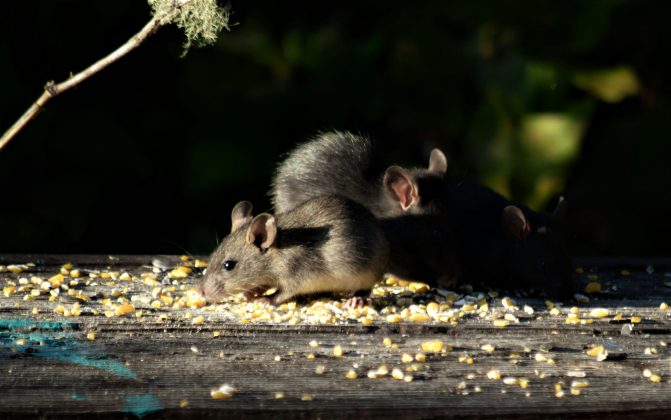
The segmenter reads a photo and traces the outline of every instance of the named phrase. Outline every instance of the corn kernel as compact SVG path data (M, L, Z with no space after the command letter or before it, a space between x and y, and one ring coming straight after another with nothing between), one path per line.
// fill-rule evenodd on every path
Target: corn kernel
M203 316L198 316L192 319L192 324L196 325L200 324L203 324L205 321L205 317Z
M213 399L227 399L234 395L238 391L231 386L227 384L223 384L217 389L211 390L210 394Z
M652 382L657 383L661 382L661 376L660 376L656 374L652 374L648 379Z
M343 350L341 346L340 345L336 345L333 349L333 353L335 357L342 357L343 353Z
M512 299L508 297L504 297L501 301L505 309L511 311L516 310L518 309L515 303Z
M593 357L596 357L598 361L602 361L606 359L608 355L608 353L602 345L596 345L586 351L586 354Z
M417 353L415 356L415 360L420 363L424 363L426 360L426 355L423 353Z
M431 340L433 341L429 341L421 343L421 347L423 351L431 353L437 353L443 350L444 344L442 341L438 340Z
M523 309L525 313L529 314L527 315L532 315L534 314L534 310L531 306L527 305L524 305Z
M348 379L355 379L359 376L358 375L355 370L350 369L346 374L345 377Z
M402 370L398 368L394 368L392 371L391 376L395 379L399 380L403 380L405 376Z
M518 378L518 383L520 387L521 388L525 389L528 387L529 383L529 379L524 377L520 377L522 378Z
M96 338L96 333L92 332L89 332L86 337L87 337L88 340L95 340Z
M589 382L587 381L583 381L575 380L571 382L571 388L585 388L589 387Z
M495 347L494 346L490 344L488 344L481 346L481 348L482 350L490 353L494 351L495 349Z
M407 353L403 353L401 357L402 364L403 363L410 363L414 361L413 356Z
M399 323L402 319L402 318L400 314L389 314L391 315L387 315L386 320L387 322L392 323Z
M610 315L610 313L607 309L603 308L595 308L590 311L589 316L589 317L594 318L602 318L606 317Z
M323 365L318 365L315 369L315 373L320 375L324 373L326 369L327 368Z
M432 321L432 319L429 315L420 313L414 313L407 319L412 322L427 322Z
M431 288L426 284L418 282L412 282L408 284L408 288L411 292L420 294L428 292Z
M591 294L601 292L602 288L602 287L601 283L597 282L589 282L585 287L584 292L587 294Z
M511 377L504 377L502 380L504 384L509 385L515 385L519 384L519 381L517 377L513 377L509 376Z
M306 394L308 393L301 395L301 400L304 401L312 401L313 399L314 398L312 394Z
M383 340L383 344L388 347L392 345L392 341L389 337L385 337Z
M496 380L500 380L501 379L501 375L499 370L495 369L493 369L487 372L487 378Z
M630 318L630 322L633 323L639 323L641 322L641 318L638 316L633 316Z
M509 321L502 319L498 319L493 321L494 326L499 327L501 328L506 327L509 325Z
M135 307L133 305L129 304L124 304L119 306L118 306L115 311L115 315L117 316L121 316L129 313L135 311Z
M659 307L660 310L669 310L669 305L667 303L663 302L662 302Z
M189 404L188 400L181 400L179 404L180 408L187 408Z

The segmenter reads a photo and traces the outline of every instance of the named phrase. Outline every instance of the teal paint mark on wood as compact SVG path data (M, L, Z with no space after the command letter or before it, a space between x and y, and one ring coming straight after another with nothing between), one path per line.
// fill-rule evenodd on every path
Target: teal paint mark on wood
M119 411L127 413L130 413L140 418L152 413L162 410L163 408L161 404L155 396L151 394L143 394L139 395L131 395L124 397L125 406Z
M133 379L137 377L136 373L120 362L110 358L84 342L78 340L73 332L70 331L79 325L71 322L48 322L25 319L0 319L0 344L18 349L31 357L41 358L92 367L105 371L117 376ZM15 343L18 339L26 340L22 346Z
M0 329L10 330L25 329L36 329L44 331L63 331L67 329L71 329L76 328L79 324L73 322L51 321L36 321L28 319L0 319Z

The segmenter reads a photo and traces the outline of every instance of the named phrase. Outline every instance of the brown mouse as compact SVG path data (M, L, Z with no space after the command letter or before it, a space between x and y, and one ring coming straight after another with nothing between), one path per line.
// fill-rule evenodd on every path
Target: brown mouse
M231 212L232 227L231 232L211 255L206 273L201 282L201 291L209 302L218 302L230 294L243 293L248 298L271 288L277 288L277 292L270 297L271 304L280 304L300 295L329 292L346 292L369 291L383 276L387 262L388 253L386 240L375 218L364 206L343 197L331 195L317 197L306 201L290 211L275 215L263 213L253 217L251 203L244 201L238 203Z

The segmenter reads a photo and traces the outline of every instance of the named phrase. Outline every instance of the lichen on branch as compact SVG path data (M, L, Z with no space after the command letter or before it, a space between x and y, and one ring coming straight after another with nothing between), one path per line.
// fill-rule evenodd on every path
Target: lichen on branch
M183 56L187 52L192 45L199 46L209 45L216 41L218 33L224 28L229 29L228 25L230 14L229 8L217 6L217 0L148 0L149 5L152 7L154 16L165 16L166 20L176 25L184 30L186 37Z

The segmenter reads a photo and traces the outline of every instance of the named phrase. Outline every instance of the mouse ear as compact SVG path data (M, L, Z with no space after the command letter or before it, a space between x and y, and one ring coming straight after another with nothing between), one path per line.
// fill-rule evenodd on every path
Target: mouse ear
M504 229L516 239L521 240L525 238L531 232L531 228L522 210L517 207L512 205L507 205L502 212L502 225Z
M440 149L436 148L432 150L430 155L429 168L428 166L429 171L438 173L441 175L445 175L448 165L447 159L444 153Z
M231 228L231 232L236 231L239 227L252 220L252 204L248 201L241 201L236 204L231 213L231 219L232 223Z
M387 191L395 201L397 201L402 209L406 211L419 202L419 195L417 185L406 170L398 166L390 166L385 173L383 182Z
M276 238L277 232L275 217L267 213L262 213L253 218L248 228L246 239L248 244L252 244L259 248L261 251L265 251L272 246Z
M563 220L565 216L566 212L566 201L564 197L560 195L557 205L554 210L553 212L553 216L557 219L559 220Z

